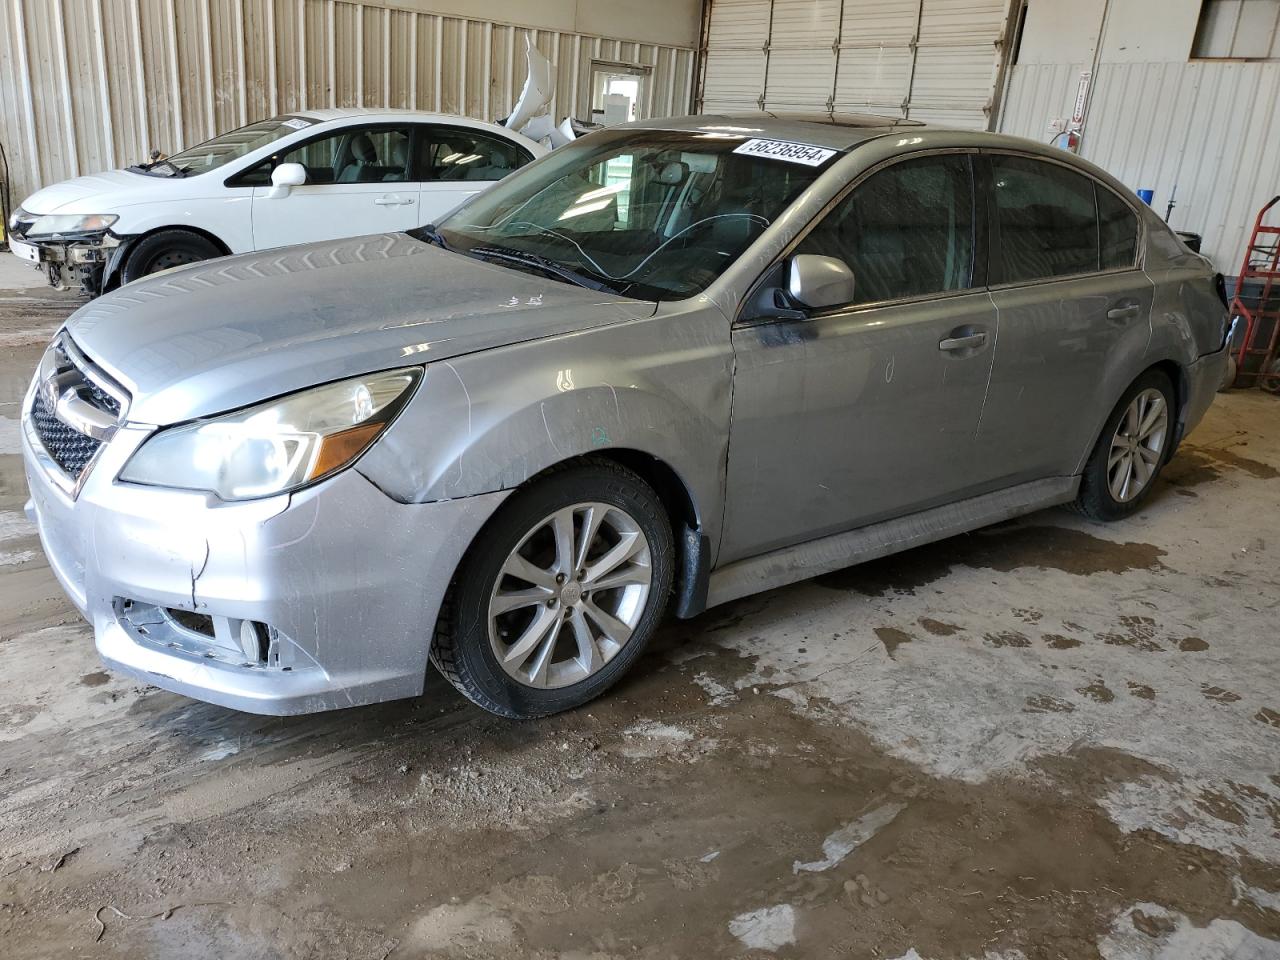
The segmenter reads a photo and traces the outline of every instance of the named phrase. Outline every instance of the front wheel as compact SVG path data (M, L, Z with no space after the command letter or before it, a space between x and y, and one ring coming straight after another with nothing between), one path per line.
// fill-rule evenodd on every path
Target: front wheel
M209 239L193 231L178 229L166 229L145 237L130 251L122 272L122 282L127 283L148 275L172 268L222 256L222 251Z
M460 568L443 611L432 651L434 665L469 699L493 713L517 719L543 716L585 704L609 688L638 659L662 617L672 583L673 539L668 517L656 493L637 474L607 460L595 460L556 470L510 498L481 532Z
M1127 391L1108 420L1086 465L1076 506L1079 511L1096 520L1109 521L1129 516L1136 511L1150 494L1156 477L1168 458L1174 431L1174 389L1167 375L1153 369L1140 377Z

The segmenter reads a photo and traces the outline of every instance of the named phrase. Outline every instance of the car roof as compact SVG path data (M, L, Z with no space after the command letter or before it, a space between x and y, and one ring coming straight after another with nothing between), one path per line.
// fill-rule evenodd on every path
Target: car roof
M918 121L867 114L759 112L709 114L632 122L626 126L638 128L715 133L747 134L769 139L796 141L836 150L846 150L868 140L910 127L921 128L925 125Z
M453 123L499 130L508 133L514 132L498 124L458 115L396 108L354 107L340 107L338 108L302 109L280 114L280 117L298 117L320 122L350 119L374 118L382 116L416 120L422 122Z

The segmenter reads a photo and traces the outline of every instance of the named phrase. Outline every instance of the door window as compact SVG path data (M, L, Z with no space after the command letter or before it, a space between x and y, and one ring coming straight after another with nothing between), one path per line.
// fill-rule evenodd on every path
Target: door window
M1136 261L1138 230L1137 216L1129 206L1107 188L1095 184L1099 222L1101 269L1106 270L1133 267Z
M856 303L880 302L962 290L973 286L974 240L974 192L969 155L947 154L905 160L874 174L850 193L800 244L796 252L836 257L851 266L855 280Z
M522 148L507 140L481 131L462 128L434 128L421 138L417 168L419 181L493 181L501 179L531 160L530 155Z
M300 163L307 169L307 185L343 183L404 182L408 179L410 132L408 127L380 127L347 128L307 142L280 154L272 156L241 176L235 185L266 185L270 183L271 171L282 162Z
M1096 272L1099 264L1098 220L1092 180L1055 164L1019 157L996 155L991 157L996 211L1000 234L999 282L1020 282Z

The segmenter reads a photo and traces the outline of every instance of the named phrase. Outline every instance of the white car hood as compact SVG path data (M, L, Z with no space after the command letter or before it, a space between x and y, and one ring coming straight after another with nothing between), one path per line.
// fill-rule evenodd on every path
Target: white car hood
M110 214L121 207L137 203L162 199L167 192L179 187L184 179L147 176L123 170L114 170L63 181L44 188L27 197L21 204L22 209L31 214L42 215L55 213L72 214Z

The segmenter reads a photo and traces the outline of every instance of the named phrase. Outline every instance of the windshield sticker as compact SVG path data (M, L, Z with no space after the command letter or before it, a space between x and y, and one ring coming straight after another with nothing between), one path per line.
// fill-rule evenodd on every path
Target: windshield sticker
M295 130L304 129L312 125L311 121L299 118L293 118L282 121L282 125Z
M734 153L782 160L813 167L820 166L833 156L837 151L801 143L755 138L746 141L734 149Z

